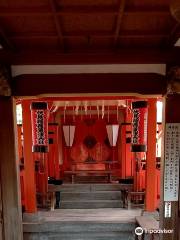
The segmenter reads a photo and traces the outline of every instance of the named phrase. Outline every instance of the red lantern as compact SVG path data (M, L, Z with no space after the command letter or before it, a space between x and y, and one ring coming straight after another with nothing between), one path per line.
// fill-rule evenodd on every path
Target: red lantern
M147 105L147 101L135 101L137 102L132 102L132 111L133 115L132 122L132 142L131 151L134 152L146 152L147 150L147 118L148 112Z
M46 102L32 102L31 107L31 112L32 130L32 144L33 144L32 148L32 152L48 152L48 109L47 111L48 106Z

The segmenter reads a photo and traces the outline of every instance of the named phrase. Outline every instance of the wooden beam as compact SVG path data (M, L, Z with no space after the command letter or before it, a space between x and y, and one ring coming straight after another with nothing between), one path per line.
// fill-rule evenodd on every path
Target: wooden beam
M135 73L131 74L58 74L60 75L52 74L48 75L42 74L21 75L13 79L13 96L33 96L41 94L60 94L83 93L112 93L117 94L121 93L128 94L132 93L147 94L161 94L165 93L166 89L166 81L164 76L156 74L140 74Z
M56 51L39 51L31 49L28 51L11 53L4 50L0 50L0 61L3 63L15 65L26 65L30 64L31 65L42 64L46 65L47 64L62 64L64 65L75 64L132 64L145 63L143 64L150 63L163 63L180 62L179 55L180 57L180 49L175 47L170 49L166 48L167 49L149 48L131 48L117 49L115 53L113 50L106 51L100 51L99 49L95 49L95 51L91 50L89 54L87 50L87 52L83 54L80 50L70 54L70 53L66 54Z
M115 46L117 45L119 33L121 25L124 12L126 0L118 0L120 1L119 6L118 14L117 19L115 30L114 39L114 46Z
M149 32L151 33L143 32L143 31L136 34L134 34L130 32L125 33L121 33L121 35L117 37L119 38L158 38L168 38L168 34L154 33ZM16 35L9 37L10 39L18 41L18 40L37 39L55 39L59 37L56 35L50 35L46 34L42 35L38 35L33 33L32 35L28 34L29 35ZM76 32L65 34L61 37L64 39L66 39L81 38L86 37L90 34L87 32L81 31L83 32ZM114 34L113 33L103 32L95 32L89 35L93 38L114 38Z
M56 7L55 0L49 0L50 2L50 4L53 15L54 20L57 33L57 34L59 41L61 48L62 46L63 52L65 49L65 45L63 36L62 29L60 22L59 15L58 17Z
M88 14L99 15L118 15L117 7L116 5L112 6L107 6L103 5L99 6L83 6L79 5L77 6L73 6L63 7L62 5L61 11L57 10L56 13L58 16L69 15L84 15ZM0 16L3 17L14 17L25 16L29 17L36 16L51 16L53 15L52 11L49 11L48 7L18 7L14 8L9 6L7 7L1 7L0 12ZM169 7L156 7L158 6L152 7L143 7L139 6L137 7L128 7L128 8L124 14L127 15L131 15L131 14L135 15L150 14L148 15L166 16L170 15Z
M11 240L9 239L18 240L23 240L22 233L22 224L20 196L19 168L17 158L16 133L15 120L15 106L12 99L9 97L0 97L0 144L1 148L0 155L0 178L2 198L2 205L3 229L4 235L3 240Z

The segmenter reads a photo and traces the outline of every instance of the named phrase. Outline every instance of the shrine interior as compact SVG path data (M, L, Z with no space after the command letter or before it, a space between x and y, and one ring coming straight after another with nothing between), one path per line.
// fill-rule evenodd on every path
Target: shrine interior
M18 155L20 174L21 203L25 222L28 213L43 213L44 211L54 214L59 211L64 211L63 216L67 214L70 209L75 209L80 211L90 209L104 209L105 213L108 209L117 209L119 213L125 209L129 212L130 219L134 214L139 215L145 211L152 211L158 219L160 203L160 180L161 158L162 132L162 113L163 103L161 97L150 98L107 96L89 97L53 97L29 99L17 99L16 104ZM149 166L150 170L146 167Z
M180 240L180 193L179 189L180 163L180 36L180 0L30 0L0 0L0 240L141 240L145 239Z

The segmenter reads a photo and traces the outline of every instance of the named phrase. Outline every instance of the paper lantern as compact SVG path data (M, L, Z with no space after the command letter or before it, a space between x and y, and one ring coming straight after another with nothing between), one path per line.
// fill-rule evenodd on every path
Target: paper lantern
M147 105L147 101L135 101L137 102L132 102L132 111L133 115L132 120L132 142L131 151L134 152L146 152L147 150L147 118L148 112Z
M48 109L47 111L48 106L46 102L32 102L31 107L31 113L32 131L32 152L48 152Z
M119 126L118 124L115 124L111 125L106 125L107 132L110 145L112 146L116 146L117 140L118 138Z

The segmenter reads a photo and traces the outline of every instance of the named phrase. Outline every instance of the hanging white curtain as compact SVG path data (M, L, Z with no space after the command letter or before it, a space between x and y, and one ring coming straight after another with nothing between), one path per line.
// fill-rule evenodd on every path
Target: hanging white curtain
M75 126L73 125L64 125L63 128L64 135L66 146L67 146L71 147L73 144L75 132Z
M109 141L111 146L116 146L117 141L118 137L119 128L119 124L114 124L110 125L106 125L107 132Z

